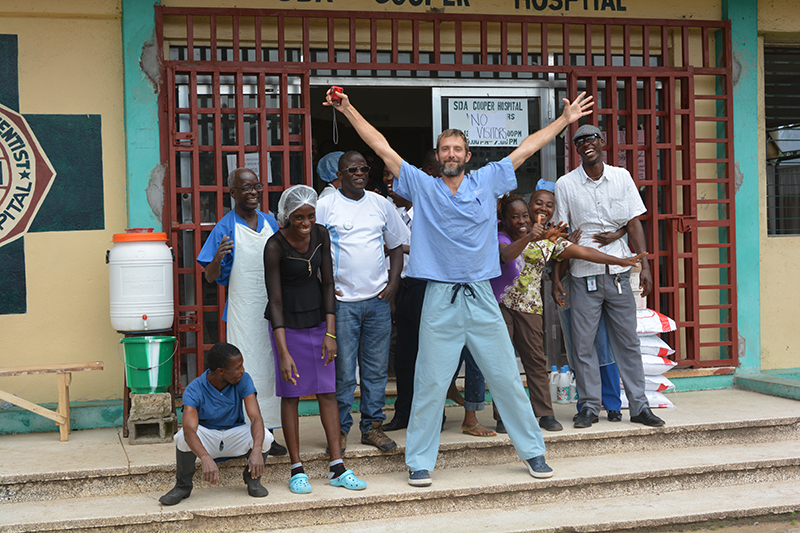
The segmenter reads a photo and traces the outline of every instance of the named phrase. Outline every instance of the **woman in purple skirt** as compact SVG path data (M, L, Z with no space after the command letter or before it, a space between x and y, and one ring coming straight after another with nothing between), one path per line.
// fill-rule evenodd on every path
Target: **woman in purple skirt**
M317 195L313 189L304 185L296 185L284 191L278 204L278 220L282 228L269 239L264 250L265 277L269 300L265 315L271 322L273 350L276 368L280 368L280 378L276 378L276 395L281 398L281 416L284 435L292 464L289 487L292 492L300 494L310 493L312 489L300 460L298 407L300 396L316 395L330 455L330 471L328 475L330 485L355 490L364 490L367 484L344 467L340 442L340 424L335 383L336 336L335 331L335 297L329 234L326 228L315 223Z

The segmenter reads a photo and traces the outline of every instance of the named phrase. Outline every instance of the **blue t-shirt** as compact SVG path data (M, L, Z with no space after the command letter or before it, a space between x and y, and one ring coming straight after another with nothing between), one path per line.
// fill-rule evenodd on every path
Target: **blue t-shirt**
M219 392L208 380L209 370L206 370L201 376L193 380L186 388L183 395L183 405L192 407L197 410L200 425L209 429L224 430L245 424L244 416L243 401L245 397L257 393L251 377L246 371L237 385L228 384Z
M235 224L247 225L247 222L232 210L231 210L217 223L209 235L196 259L204 268L213 260L223 236L228 236L231 242L235 240ZM219 285L228 286L231 271L236 251L235 242L234 247L222 260L220 266L220 274L216 280ZM272 214L256 211L258 218L256 231L260 233L265 223L269 224L274 233L279 230L279 226ZM226 302L222 319L227 321L227 300Z
M414 208L414 214L407 276L417 278L450 283L468 283L488 280L500 276L500 269L496 221L497 199L504 194L516 188L517 184L512 161L507 157L498 162L489 163L474 173L465 175L455 196L441 178L434 178L404 161L394 187L396 193L412 201Z

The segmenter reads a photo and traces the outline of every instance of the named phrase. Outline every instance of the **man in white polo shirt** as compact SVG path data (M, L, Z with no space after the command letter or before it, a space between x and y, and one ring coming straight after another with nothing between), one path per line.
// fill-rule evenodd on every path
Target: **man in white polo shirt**
M630 282L630 268L602 265L581 260L572 260L570 275L570 295L573 349L573 365L582 409L574 421L575 428L587 428L597 421L601 405L601 381L598 357L594 346L600 315L604 315L611 346L630 406L631 421L653 427L664 426L664 421L650 411L644 388L644 376L636 325L636 309ZM582 230L580 245L598 249L602 244L593 238L597 234L616 231L625 225L630 242L638 254L646 251L646 239L638 216L647 212L630 173L625 169L603 164L603 133L595 126L586 124L580 127L573 136L573 142L582 161L581 166L557 180L555 190L557 209L553 221L566 222L572 230ZM632 256L626 240L620 239L603 246L604 253L618 257ZM650 292L653 283L649 263L646 259L642 261L641 281L644 297ZM557 290L560 278L558 273L552 277Z
M337 175L342 179L342 186L337 192L319 200L316 212L317 222L327 227L330 233L337 298L336 323L338 356L336 362L336 390L340 413L342 450L346 449L346 436L354 422L350 412L354 400L356 363L360 369L360 399L362 443L375 446L383 452L396 448L396 443L384 434L381 426L386 417L382 411L385 401L391 331L391 301L398 288L403 262L402 244L408 239L410 232L392 204L382 196L364 189L368 181L370 169L361 153L349 151L340 158ZM385 267L384 246L389 249L390 270Z

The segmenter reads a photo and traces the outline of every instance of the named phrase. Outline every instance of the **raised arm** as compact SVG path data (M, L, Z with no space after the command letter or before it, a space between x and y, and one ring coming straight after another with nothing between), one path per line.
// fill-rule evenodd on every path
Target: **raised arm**
M560 116L550 124L525 138L520 145L509 155L515 170L525 162L530 157L548 143L560 132L567 126L592 112L591 108L594 104L592 95L585 98L585 90L572 102L565 98L563 100L565 104L564 110Z
M339 111L346 117L362 139L368 146L374 150L377 156L383 160L386 166L395 176L399 176L402 159L391 147L385 137L373 126L352 106L347 95L341 92L336 92L341 98L341 104L333 107ZM328 106L333 106L330 89L326 95L326 101L322 104Z
M499 243L500 261L504 264L516 259L525 249L530 242L540 239L544 233L544 227L537 223L536 223L530 232L509 244L504 242Z

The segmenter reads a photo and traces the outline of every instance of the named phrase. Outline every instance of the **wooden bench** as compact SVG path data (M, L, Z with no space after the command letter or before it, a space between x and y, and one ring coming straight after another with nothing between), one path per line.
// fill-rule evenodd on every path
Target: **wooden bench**
M60 435L60 441L67 441L70 431L70 415L69 392L72 372L95 370L103 370L103 361L94 361L96 362L12 367L0 367L0 377L6 377L30 375L56 373L58 378L58 407L56 411L52 411L7 392L0 390L0 399L55 421L59 427Z

